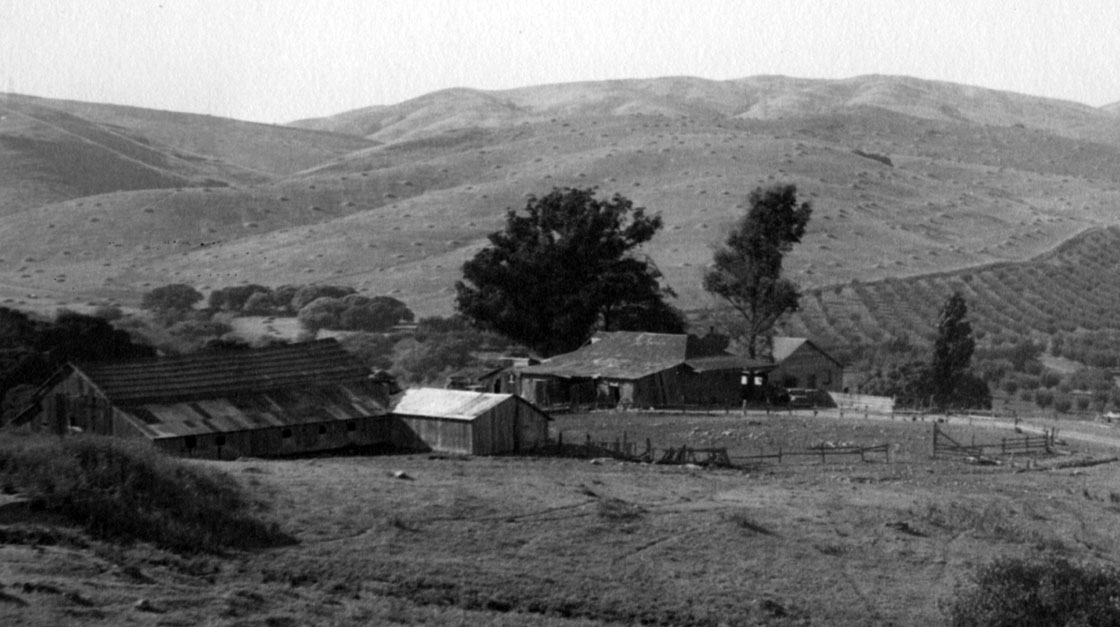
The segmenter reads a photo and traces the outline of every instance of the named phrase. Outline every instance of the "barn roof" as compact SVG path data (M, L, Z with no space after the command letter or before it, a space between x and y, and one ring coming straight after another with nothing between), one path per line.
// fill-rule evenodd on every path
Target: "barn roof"
M396 415L438 418L471 421L483 415L488 411L506 402L520 402L532 407L531 403L511 394L482 393L470 391L433 388L414 388L403 391L390 400L389 411Z
M314 387L299 387L178 402L156 402L119 406L118 409L129 416L133 425L151 439L213 433L233 432L277 427L348 420L387 414L375 383L361 380Z
M666 334L638 332L599 333L591 343L573 352L555 356L546 362L538 365L522 367L517 370L524 374L537 374L561 377L581 377L619 379L638 379L684 363L687 352L688 336L681 334Z
M151 358L126 362L75 364L75 368L115 404L173 403L177 401L227 397L277 390L327 386L345 382L367 380L370 370L332 339L311 342L273 346L264 348L203 353L170 357Z

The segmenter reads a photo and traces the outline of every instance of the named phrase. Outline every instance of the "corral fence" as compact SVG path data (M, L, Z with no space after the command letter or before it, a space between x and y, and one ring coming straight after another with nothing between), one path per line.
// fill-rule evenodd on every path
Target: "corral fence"
M970 444L964 444L945 433L938 423L933 423L933 458L981 459L1026 454L1047 454L1052 453L1056 436L1057 429L1048 429L1041 435L1025 435L1008 438L1001 438L998 443L992 442L977 444L974 435Z
M862 462L872 461L881 454L886 462L890 463L890 445L886 443L870 445L835 445L823 443L804 448L788 449L779 446L776 451L764 451L751 455L731 455L726 447L695 447L684 445L677 447L655 448L648 438L642 443L631 441L625 432L619 437L609 441L593 440L590 434L585 434L583 441L566 442L562 431L556 441L537 448L533 454L548 456L584 458L609 458L627 461L657 464L678 465L692 464L699 466L726 468L737 468L767 463L781 463L798 458L816 458L823 464L837 456L858 456Z

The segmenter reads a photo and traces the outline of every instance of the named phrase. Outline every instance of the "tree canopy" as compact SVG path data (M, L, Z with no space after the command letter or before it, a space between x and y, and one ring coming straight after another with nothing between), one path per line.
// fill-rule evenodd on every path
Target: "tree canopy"
M762 343L781 316L797 310L800 293L796 283L782 277L783 258L803 236L812 211L810 202L798 203L795 185L777 185L766 188L756 188L749 196L749 209L729 234L725 244L714 253L712 267L704 273L703 288L723 299L741 316L743 324L738 333L751 358L757 357L763 350Z
M163 311L174 311L189 310L193 308L195 304L203 300L203 295L190 285L184 284L170 284L155 288L142 296L141 307L146 310Z
M990 405L990 393L984 383L971 375L970 368L972 355L975 349L975 342L970 324L966 318L968 311L967 305L960 293L954 293L948 298L939 315L938 330L929 372L929 385L933 403L939 408L956 407L973 407Z
M596 189L556 188L544 196L529 198L523 214L510 209L503 229L489 235L489 244L463 265L463 280L456 283L458 311L473 324L502 334L546 356L574 350L584 343L595 329L684 332L683 315L664 300L674 294L660 284L661 274L649 259L637 256L634 250L650 240L662 226L662 220L618 194L608 199L596 198Z

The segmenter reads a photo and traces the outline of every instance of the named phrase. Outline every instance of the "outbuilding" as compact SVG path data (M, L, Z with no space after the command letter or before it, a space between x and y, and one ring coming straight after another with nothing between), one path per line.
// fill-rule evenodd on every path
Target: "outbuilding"
M704 350L687 335L640 332L604 332L596 335L588 344L573 352L556 356L540 364L515 369L520 396L540 405L594 405L634 407L679 408L701 406L738 406L744 398L744 372L766 373L774 367L771 363L718 351Z
M385 382L372 379L370 370L332 339L311 342L110 363L70 364L45 384L35 396L35 403L18 419L37 429L59 433L85 432L129 438L146 438L167 452L187 456L219 459L308 453L342 448L392 444L394 430L386 406L391 390Z
M399 433L410 433L415 439L411 442L400 442L404 446L437 452L470 455L485 455L527 451L547 441L549 416L531 403L515 395L432 388L407 389L392 398L389 408Z

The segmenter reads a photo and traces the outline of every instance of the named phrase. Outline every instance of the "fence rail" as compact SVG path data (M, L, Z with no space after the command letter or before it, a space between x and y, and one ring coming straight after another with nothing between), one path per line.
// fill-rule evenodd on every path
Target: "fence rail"
M535 453L543 455L584 458L604 457L636 462L676 465L692 464L702 466L730 468L754 465L772 460L779 464L797 457L818 458L823 465L833 456L859 456L860 460L865 462L873 455L883 455L886 462L890 463L890 445L886 443L867 445L835 446L820 444L800 449L786 449L779 447L777 451L763 452L752 455L731 455L726 447L693 447L686 445L664 448L654 448L649 438L644 441L644 449L639 443L628 439L626 434L609 441L596 441L587 433L582 442L566 442L561 431L556 442L538 448Z
M962 444L944 432L938 424L933 424L933 457L979 458L1024 454L1051 453L1056 436L1056 429L1047 430L1043 435L1027 435L1009 438L1003 438L997 443L993 442L978 444L973 441L969 444Z

